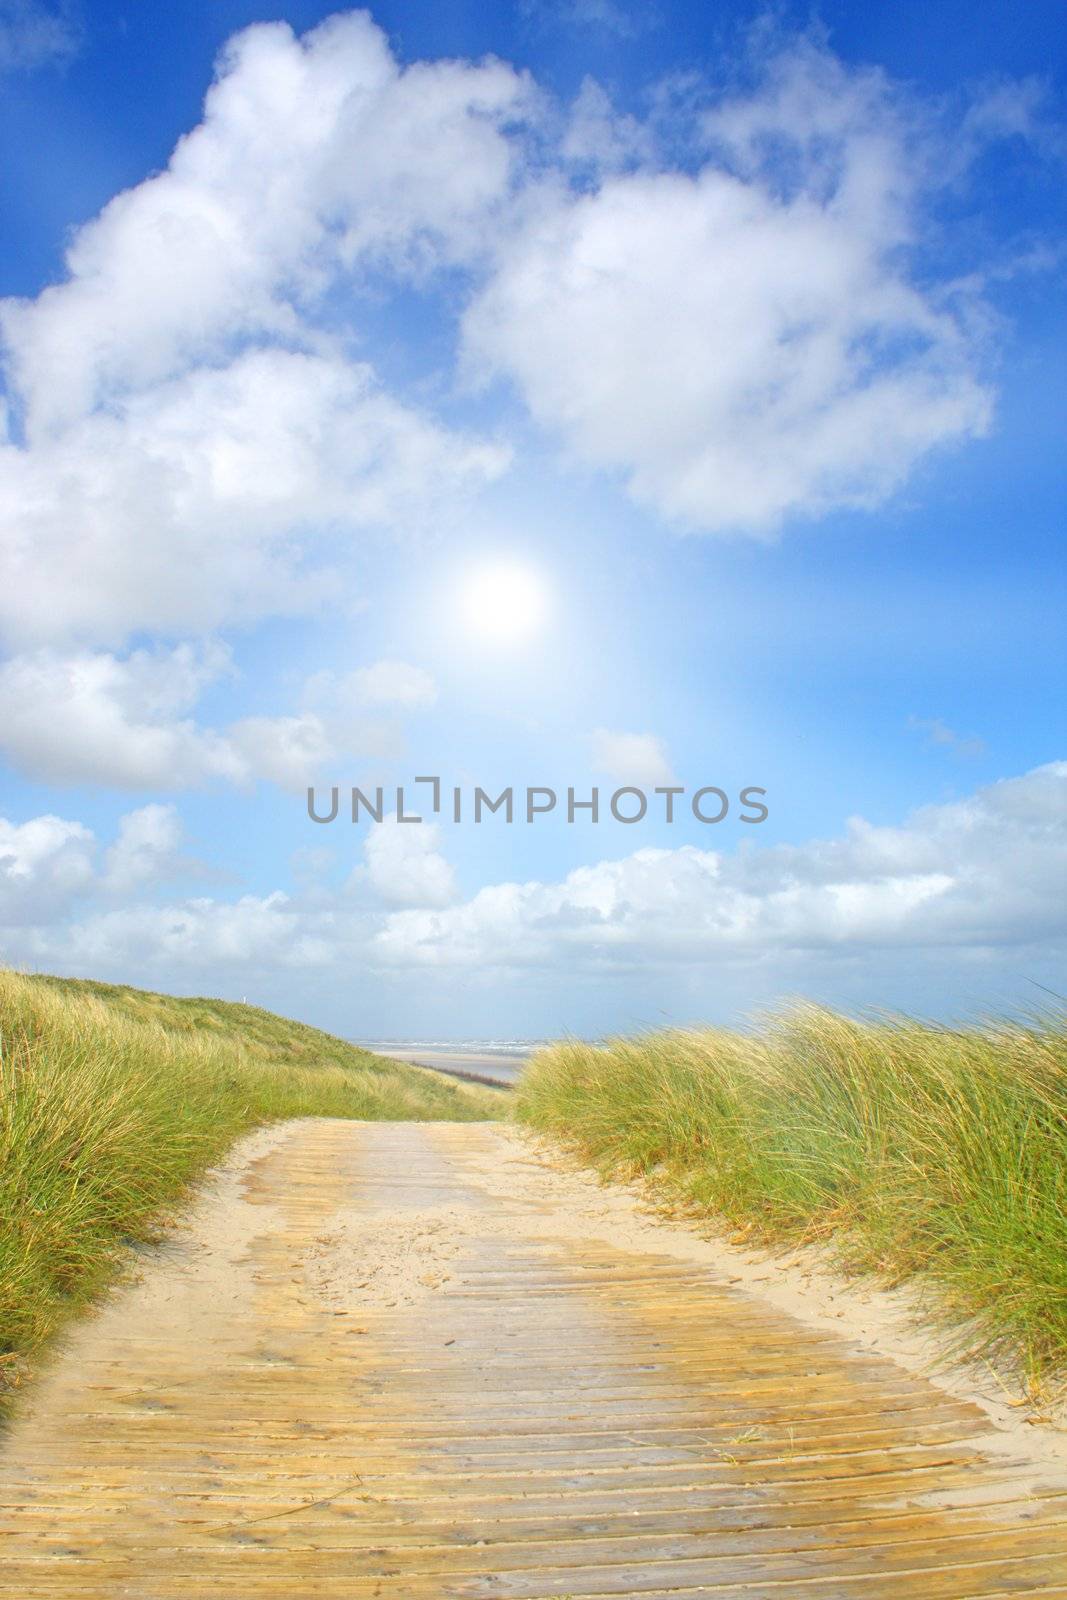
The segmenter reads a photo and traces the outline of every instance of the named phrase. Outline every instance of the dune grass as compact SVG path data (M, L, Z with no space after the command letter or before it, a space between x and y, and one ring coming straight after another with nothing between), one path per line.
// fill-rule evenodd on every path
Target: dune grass
M1067 1366L1067 1035L1059 1021L959 1031L902 1019L863 1024L817 1008L801 1008L752 1035L714 1031L664 1032L598 1046L562 1043L536 1056L520 1081L516 1109L521 1120L562 1139L603 1170L651 1177L662 1193L717 1216L748 1239L769 1244L824 1243L847 1269L872 1271L895 1284L908 1279L937 1287L937 1303L960 1324L969 1350L1009 1360L1033 1386L1063 1381Z
M205 999L190 1000L87 982L0 972L0 1372L9 1388L25 1368L26 1358L114 1275L128 1246L149 1239L192 1181L244 1131L276 1118L312 1115L365 1119L470 1120L500 1115L506 1096L450 1081L429 1071L383 1059L336 1038L252 1007Z

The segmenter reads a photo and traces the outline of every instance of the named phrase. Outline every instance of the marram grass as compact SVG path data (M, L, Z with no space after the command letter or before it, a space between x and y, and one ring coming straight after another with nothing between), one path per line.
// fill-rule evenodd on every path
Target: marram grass
M468 1120L500 1115L501 1094L460 1085L418 1068L392 1063L319 1031L248 1006L209 1000L189 1000L93 983L0 972L0 1381L0 1394L14 1382L28 1355L114 1275L127 1246L152 1237L166 1211L236 1137L258 1124L279 1118L312 1115L365 1119Z
M536 1055L520 1081L516 1110L521 1120L566 1142L604 1171L650 1176L663 1192L713 1214L752 1239L771 1244L826 1243L849 1270L871 1270L895 1284L908 1279L936 1288L938 1302L963 1325L970 1350L1011 1359L1034 1384L1067 1376L1067 1036L1062 1023L1012 1024L962 1031L902 1019L863 1024L811 1006L772 1021L755 1036L708 1030L656 1033L599 1047L565 1042Z

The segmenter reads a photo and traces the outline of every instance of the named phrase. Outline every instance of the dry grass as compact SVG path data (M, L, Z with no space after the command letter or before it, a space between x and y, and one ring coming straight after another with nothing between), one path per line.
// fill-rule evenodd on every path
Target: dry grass
M803 1008L772 1022L757 1036L707 1030L658 1033L601 1047L564 1043L536 1056L518 1086L519 1118L568 1142L604 1170L650 1175L663 1188L766 1243L822 1242L851 1270L871 1270L893 1282L916 1278L936 1285L940 1301L985 1353L1010 1357L1035 1384L1067 1370L1067 1034L1059 1021L958 1031L903 1019L862 1024L820 1009Z
M118 1271L126 1247L150 1237L193 1180L242 1133L259 1123L285 1117L317 1115L365 1119L470 1120L499 1115L504 1097L373 1055L336 1038L254 1008L210 1000L188 1000L111 986L0 971L0 1370L13 1379L35 1348Z

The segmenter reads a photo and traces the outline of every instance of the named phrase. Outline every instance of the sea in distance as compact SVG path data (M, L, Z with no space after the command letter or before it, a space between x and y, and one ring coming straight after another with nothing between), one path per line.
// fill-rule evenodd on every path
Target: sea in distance
M379 1054L425 1066L459 1076L505 1084L514 1084L526 1061L544 1042L540 1040L516 1039L410 1041L406 1040L360 1039L353 1042Z

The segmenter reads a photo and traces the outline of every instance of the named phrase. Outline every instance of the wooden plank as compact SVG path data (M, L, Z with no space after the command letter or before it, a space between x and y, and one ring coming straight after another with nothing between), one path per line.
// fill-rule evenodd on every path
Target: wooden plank
M124 1335L119 1303L73 1346L0 1453L0 1596L173 1600L190 1596L428 1600L670 1599L961 1600L1042 1593L1067 1600L1067 1487L982 1449L985 1415L843 1339L810 1331L697 1268L657 1251L615 1251L602 1240L551 1239L518 1204L503 1234L476 1180L499 1135L492 1127L304 1124L245 1181L249 1214L259 1209L241 1306L214 1309L207 1346L166 1327ZM337 1309L312 1291L302 1265L334 1217L443 1207L464 1212L464 1247L431 1302Z

